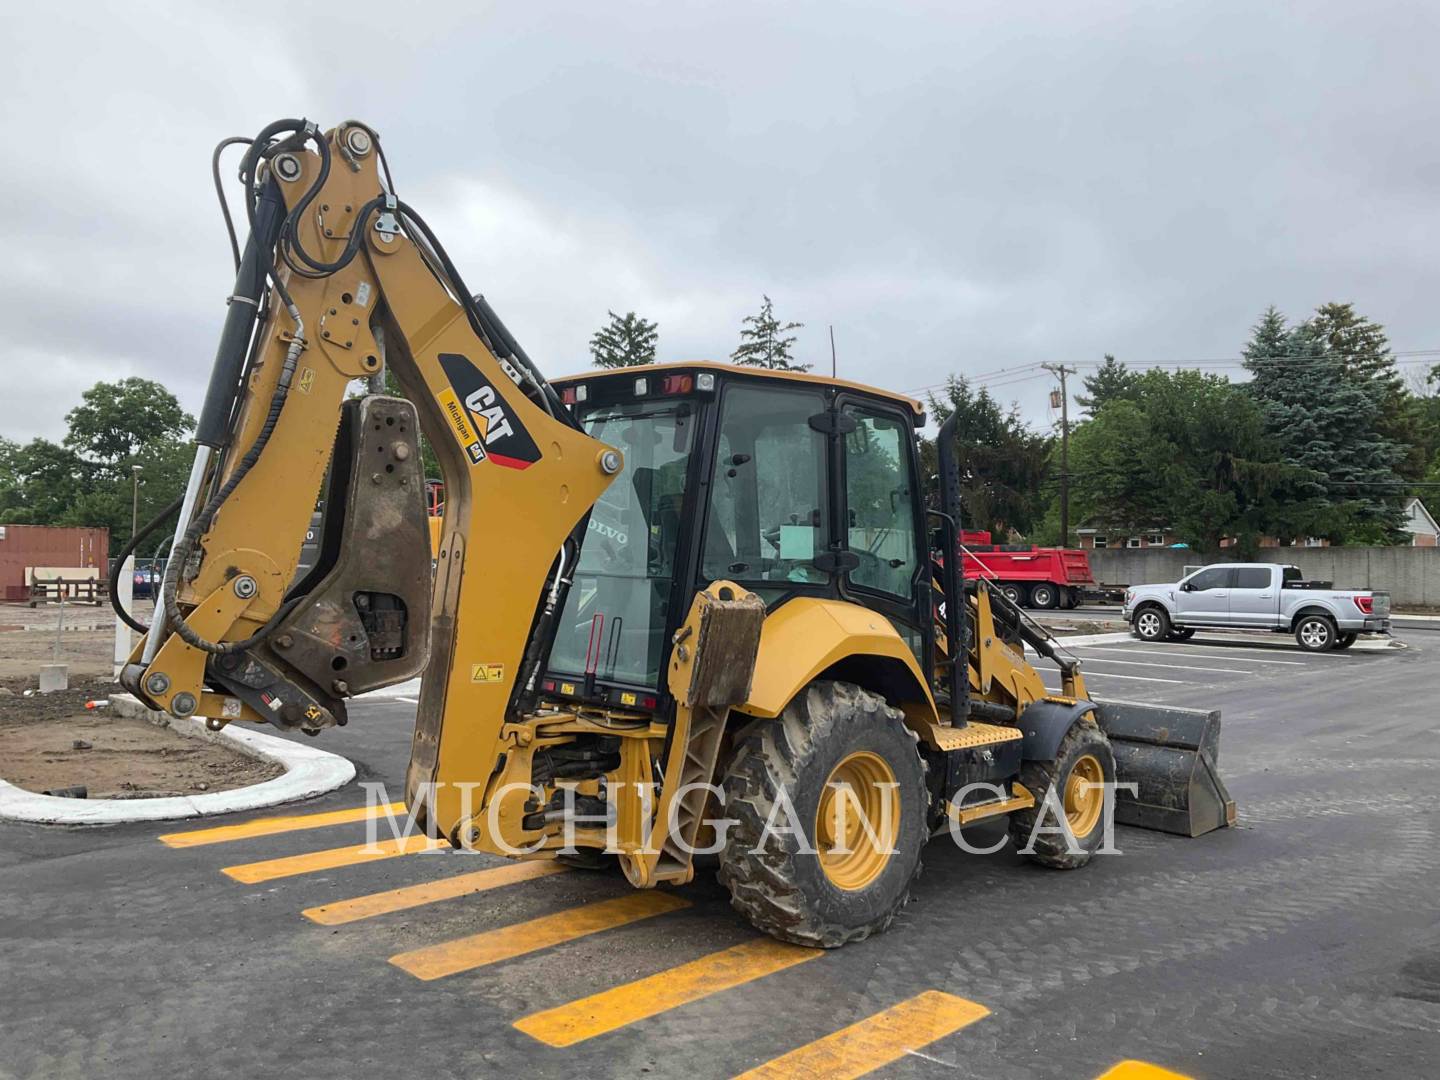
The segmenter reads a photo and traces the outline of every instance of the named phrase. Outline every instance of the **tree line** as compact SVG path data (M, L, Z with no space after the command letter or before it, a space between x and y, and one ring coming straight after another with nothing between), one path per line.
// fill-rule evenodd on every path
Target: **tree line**
M0 436L0 524L108 527L110 531L110 552L114 556L131 538L132 508L143 526L183 491L194 453L190 438L196 420L182 408L175 396L161 384L143 378L127 378L112 382L99 382L82 393L80 402L66 414L66 433L59 443L38 437L23 445ZM141 558L154 552L140 551Z
M1248 382L1193 368L1137 370L1109 355L1084 379L1070 441L1071 522L1126 536L1164 529L1203 553L1233 540L1244 553L1268 535L1286 542L1321 536L1335 543L1396 543L1407 539L1399 527L1406 495L1440 490L1440 364L1425 378L1402 379L1383 327L1343 303L1329 303L1294 324L1272 307L1261 315L1240 352ZM139 523L144 524L182 491L191 461L194 420L165 387L149 379L129 378L92 385L66 416L66 435L58 442L38 437L23 445L0 436L0 523L109 527L112 555L128 542L137 476ZM1059 439L1054 428L1038 428L964 376L954 375L928 401L935 424L958 412L957 445L967 526L1048 544L1076 541L1059 535ZM807 371L793 356L799 323L778 319L767 295L759 311L743 320L732 362L777 370ZM596 366L623 367L655 362L658 325L633 313L611 314L590 342ZM933 473L936 447L922 439L922 461Z
M1072 426L1070 453L1071 522L1126 536L1164 530L1202 552L1213 552L1226 540L1251 553L1263 537L1275 537L1283 544L1321 537L1333 543L1388 544L1409 539L1400 528L1405 497L1440 483L1440 367L1406 385L1382 327L1343 303L1328 303L1294 324L1272 306L1258 319L1240 353L1248 382L1193 368L1135 370L1110 355L1083 381L1082 420ZM953 377L930 403L937 420L961 411L961 453L970 522L1004 535L1011 529L1041 543L1075 542L1059 536L1057 433L1037 431L962 377Z

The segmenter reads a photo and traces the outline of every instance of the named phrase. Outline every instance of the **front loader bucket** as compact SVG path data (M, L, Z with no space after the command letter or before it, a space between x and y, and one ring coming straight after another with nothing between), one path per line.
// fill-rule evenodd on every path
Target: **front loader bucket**
M1122 824L1193 837L1236 823L1236 807L1218 773L1219 712L1123 702L1096 702L1099 727L1109 736L1116 762L1117 783L1136 783L1136 794L1121 789L1116 794L1115 820Z

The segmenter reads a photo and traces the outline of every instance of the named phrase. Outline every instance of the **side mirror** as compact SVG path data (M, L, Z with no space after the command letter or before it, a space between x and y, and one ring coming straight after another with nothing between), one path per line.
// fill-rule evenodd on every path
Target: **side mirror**
M1180 585L1180 590L1187 593L1196 591L1193 583L1187 581Z

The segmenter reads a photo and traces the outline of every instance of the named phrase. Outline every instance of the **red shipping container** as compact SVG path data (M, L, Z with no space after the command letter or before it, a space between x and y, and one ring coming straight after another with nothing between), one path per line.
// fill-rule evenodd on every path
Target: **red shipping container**
M13 601L29 600L25 574L26 567L97 567L102 581L108 578L109 533L106 527L67 527L0 524L0 600Z

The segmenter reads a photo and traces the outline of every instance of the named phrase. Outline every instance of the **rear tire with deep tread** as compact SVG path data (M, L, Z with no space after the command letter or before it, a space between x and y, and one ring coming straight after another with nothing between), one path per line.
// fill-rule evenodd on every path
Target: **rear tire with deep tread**
M754 725L729 762L723 782L726 816L732 819L720 856L719 880L730 892L733 906L761 930L783 941L831 949L885 930L909 898L911 885L920 872L920 851L926 841L929 797L916 735L903 724L903 713L887 706L881 697L846 682L816 681L800 692L778 718ZM898 782L899 820L894 850L875 879L860 889L840 889L828 878L816 853L816 815L825 784L840 761L859 752L882 758ZM800 838L784 829L789 819L777 805L782 794L789 799L811 854L803 853ZM765 832L773 814L775 829Z

